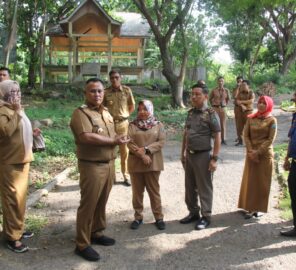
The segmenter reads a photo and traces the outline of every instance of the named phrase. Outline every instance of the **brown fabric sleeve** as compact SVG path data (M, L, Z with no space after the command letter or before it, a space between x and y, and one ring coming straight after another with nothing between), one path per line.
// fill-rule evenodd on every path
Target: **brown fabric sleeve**
M158 128L158 140L155 142L154 142L147 146L147 147L151 153L152 154L157 152L160 151L163 147L164 146L166 137L164 127L162 123L159 123Z
M139 148L137 144L133 141L134 132L135 132L133 124L129 124L128 131L128 135L131 139L129 143L127 144L127 148L128 147L130 152L134 154L138 153L137 152L138 147Z
M128 100L127 100L129 107L131 105L135 105L135 101L131 90L129 87L128 94Z
M274 120L270 122L269 127L269 134L268 139L263 142L257 150L258 154L261 154L267 151L270 146L271 146L275 139L277 131L277 121L274 117L273 119Z
M21 119L21 116L17 113L16 112L11 116L7 114L1 114L0 117L0 138L6 137L10 137L14 132L16 130Z
M75 132L76 136L78 136L83 133L92 132L92 128L93 128L91 123L87 116L79 109L76 109L73 113L70 125L73 131Z
M246 146L247 151L248 151L252 150L252 146L250 136L250 120L252 119L248 118L243 130L243 136L244 142Z

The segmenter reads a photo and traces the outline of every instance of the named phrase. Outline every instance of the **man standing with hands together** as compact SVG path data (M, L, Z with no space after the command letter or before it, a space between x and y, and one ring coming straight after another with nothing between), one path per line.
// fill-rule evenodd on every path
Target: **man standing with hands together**
M192 94L191 99L193 107L189 112L186 120L182 146L181 159L185 172L185 201L190 214L180 220L180 223L185 224L197 221L195 228L196 230L200 230L204 229L210 225L211 219L213 195L213 191L212 176L217 167L217 161L221 143L219 118L214 110L207 108L208 91L206 85L197 84L192 87ZM210 153L212 148L211 143L212 138L214 140L214 144L212 154ZM198 204L198 196L200 200L201 208Z

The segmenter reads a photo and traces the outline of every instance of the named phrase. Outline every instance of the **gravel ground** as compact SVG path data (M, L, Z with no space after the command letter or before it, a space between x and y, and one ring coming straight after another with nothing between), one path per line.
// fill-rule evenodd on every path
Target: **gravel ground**
M30 240L26 240L31 250L25 254L15 254L0 245L0 269L113 269L243 269L295 269L296 261L296 242L292 239L284 238L279 236L279 230L292 224L289 222L283 221L277 208L279 189L277 182L273 181L271 190L269 212L260 219L245 220L237 208L237 204L244 160L244 147L234 147L234 135L229 132L228 145L222 148L221 157L217 171L214 177L214 201L212 223L208 229L201 231L194 230L194 224L181 225L178 220L188 214L184 200L184 173L179 159L180 151L180 142L172 141L167 142L164 150L165 160L165 169L160 178L163 208L167 227L166 231L160 231L155 227L147 193L145 197L144 223L137 232L129 229L130 223L133 219L133 212L131 202L131 189L119 184L114 185L110 195L107 210L108 227L105 234L114 237L117 241L115 246L109 247L93 246L101 254L101 260L92 264L73 254L74 246L76 210L79 202L80 195L77 181L67 179L41 200L47 207L40 209L29 209L30 214L47 216L49 223L39 235ZM285 141L291 115L275 109L279 124L279 130L276 143L281 143ZM228 122L228 131L234 131L233 121L231 118Z

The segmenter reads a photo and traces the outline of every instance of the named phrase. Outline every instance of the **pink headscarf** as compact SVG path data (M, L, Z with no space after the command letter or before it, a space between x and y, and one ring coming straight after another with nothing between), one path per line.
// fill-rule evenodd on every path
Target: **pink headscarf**
M266 105L266 110L264 112L260 112L258 111L255 113L248 115L249 118L266 118L270 116L273 109L273 105L274 105L272 98L268 96L261 96L258 101L259 104L263 99L265 101Z

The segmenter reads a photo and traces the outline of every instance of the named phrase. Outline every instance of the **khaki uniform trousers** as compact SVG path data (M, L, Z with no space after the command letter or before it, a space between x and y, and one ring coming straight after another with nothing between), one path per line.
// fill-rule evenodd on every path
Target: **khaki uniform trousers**
M210 152L206 151L198 153L192 154L187 152L185 170L185 201L188 209L191 214L199 215L199 211L201 210L201 215L210 219L212 211L213 191L212 177L212 173L208 170L210 159ZM198 196L199 198L201 207L199 207L198 200Z
M3 231L4 235L7 240L12 241L18 240L21 238L24 228L24 221L26 205L26 201L28 184L28 178L30 163L26 163L24 164L0 165L0 188L3 213Z
M248 117L247 116L252 113L252 110L244 111L239 107L237 106L234 107L237 108L238 108L236 112L236 121L238 136L239 142L242 142L242 136L244 127L246 123Z
M224 107L213 107L214 111L215 110L218 115L220 120L221 134L221 139L222 141L226 140L226 119L227 117L226 112Z
M76 244L80 251L90 245L91 237L99 237L103 235L103 231L106 227L106 205L112 185L114 177L114 159L108 163L104 163L83 161L78 161L78 166L80 174L80 182L81 196L80 205L77 211L77 224L76 231L77 229Z
M134 216L136 220L143 220L143 205L144 191L146 187L150 200L151 207L155 220L163 219L163 216L161 203L160 190L159 181L160 171L149 171L151 172L135 173L131 173L132 195L133 193L132 202L135 212Z
M128 144L123 144L119 145L120 158L121 162L121 171L124 178L125 179L129 178L129 176L127 166L128 155L129 151L127 145ZM115 132L119 135L127 135L128 133L128 128L129 124L128 120L127 120L116 123L115 121Z

